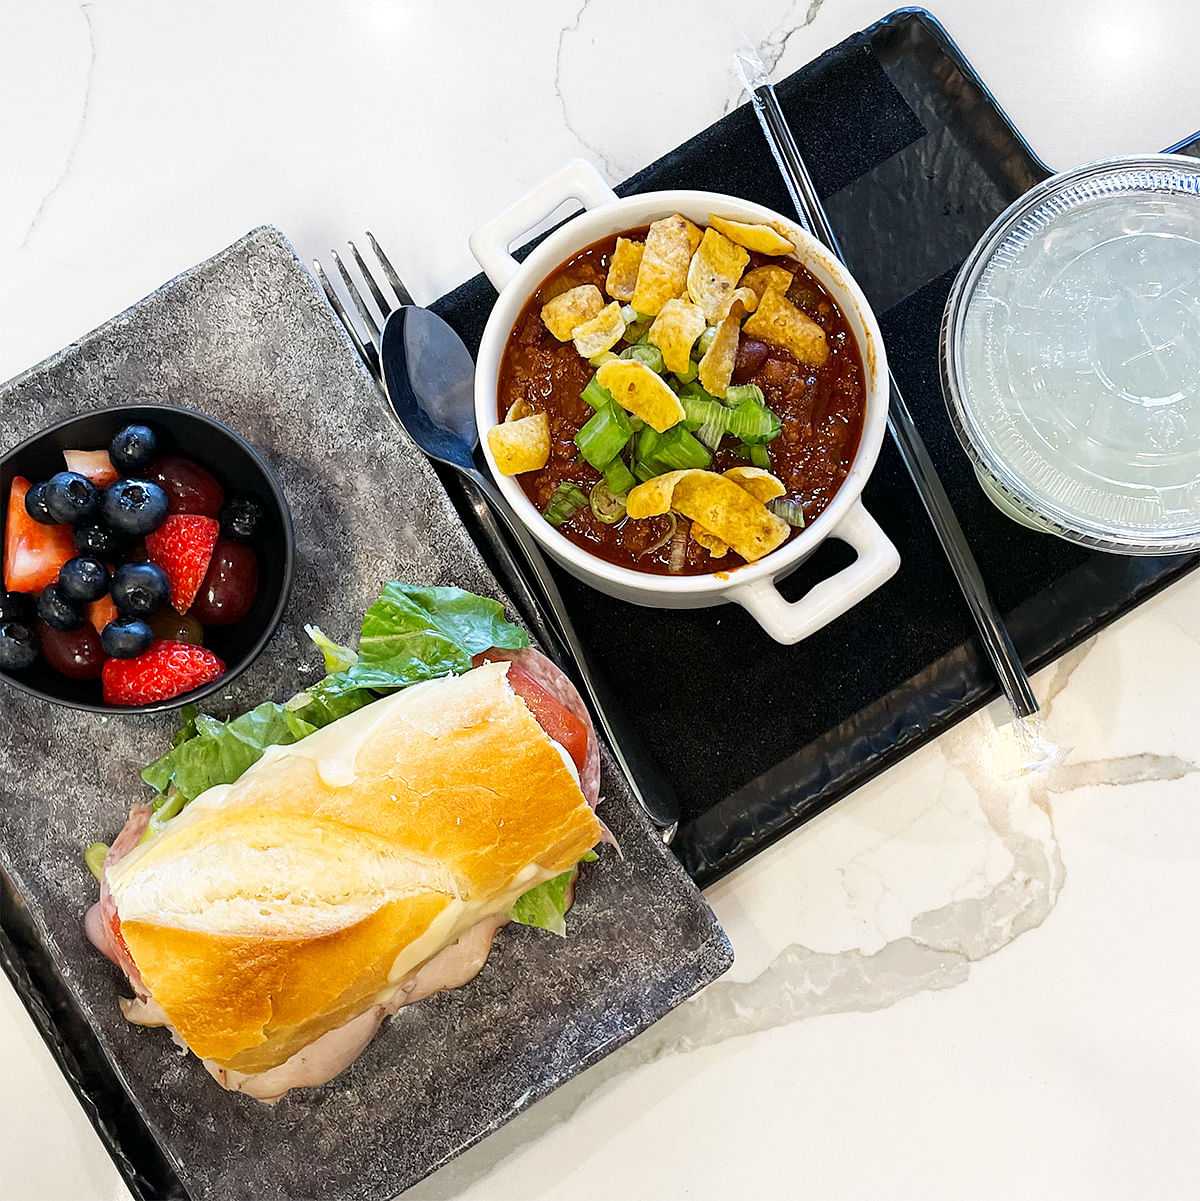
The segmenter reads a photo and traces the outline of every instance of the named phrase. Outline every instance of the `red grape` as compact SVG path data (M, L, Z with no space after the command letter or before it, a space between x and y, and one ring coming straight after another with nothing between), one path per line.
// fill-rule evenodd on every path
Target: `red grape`
M190 609L190 614L206 625L226 625L235 623L245 617L254 601L258 585L258 570L257 559L253 548L244 543L222 538L217 541L208 570Z
M169 606L165 606L149 618L149 623L157 638L196 645L203 645L203 630L199 621L190 613L182 616Z
M155 460L148 478L162 487L168 495L170 513L202 515L217 518L224 502L224 489L218 480L208 471L190 459L175 455L164 455Z
M38 635L43 656L50 667L61 675L74 680L85 680L99 678L105 657L99 637L94 627L86 622L71 630L61 631L52 628L43 622L38 622Z

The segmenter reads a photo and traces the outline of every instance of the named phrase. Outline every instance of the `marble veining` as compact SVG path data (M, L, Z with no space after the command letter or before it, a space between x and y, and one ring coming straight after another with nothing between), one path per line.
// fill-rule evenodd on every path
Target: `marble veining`
M578 142L581 149L598 161L608 179L617 181L632 173L643 163L615 147L629 145L629 124L604 120L610 114L595 104L598 60L614 65L620 59L625 68L626 86L611 93L622 97L619 112L643 111L649 128L656 127L656 107L668 103L655 48L663 45L655 30L643 29L644 36L630 36L639 6L626 0L582 0L569 23L562 26L557 37L553 86L564 124ZM825 0L793 0L779 13L775 3L740 8L733 20L730 39L719 39L703 46L692 68L722 99L718 107L708 103L697 113L705 124L730 111L741 99L741 87L729 70L730 56L738 43L753 45L775 78L794 36L814 23ZM658 7L654 15L669 38L674 22L696 19L694 10L674 4ZM630 65L645 62L646 75L639 78Z
M66 151L61 170L51 186L41 199L20 243L20 249L26 249L37 231L48 207L70 174L79 147L84 136L92 94L92 89L97 57L97 48L93 12L94 4L89 1L79 5L79 12L86 25L88 45L88 61L84 80L82 101L75 131Z
M480 1201L809 1195L824 1198L1192 1195L1191 1119L1200 1104L1200 1062L1190 1005L1200 837L1193 783L1200 757L1192 682L1200 672L1200 579L1173 587L1037 676L1055 754L1038 772L1021 774L1022 751L995 705L939 739L709 891L739 957L728 977L420 1185L410 1196ZM263 220L283 225L309 260L369 222L430 300L470 273L466 234L573 152L593 156L612 181L626 176L738 103L728 55L745 40L780 77L883 14L878 0L746 0L734 13L674 0L532 0L495 18L466 0L416 7L389 0L297 0L285 17L261 0L212 0L200 23L149 0L44 0L0 8L0 93L20 119L0 124L6 183L0 205L0 377L14 374ZM1136 7L1016 0L1006 8L943 0L936 10L1044 158L1060 165L1164 145L1200 124L1200 83L1188 54L1200 34L1200 9L1158 0ZM8 1084L0 1093L0 1151L7 1196L128 1201L111 1165L11 992L0 992L0 1043ZM243 137L228 137L232 113L245 116ZM672 72L654 70L668 46Z

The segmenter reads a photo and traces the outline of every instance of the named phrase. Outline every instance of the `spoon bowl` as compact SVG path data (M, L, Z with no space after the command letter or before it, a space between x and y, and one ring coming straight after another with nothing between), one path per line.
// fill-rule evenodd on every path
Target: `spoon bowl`
M426 454L438 461L474 476L478 475L473 455L480 441L473 405L474 363L466 345L450 325L431 311L415 306L404 306L391 312L382 331L380 361L386 392L392 407L406 431Z

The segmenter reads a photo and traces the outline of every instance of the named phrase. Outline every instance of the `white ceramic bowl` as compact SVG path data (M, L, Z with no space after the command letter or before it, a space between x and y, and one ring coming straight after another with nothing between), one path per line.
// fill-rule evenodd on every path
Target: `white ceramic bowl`
M885 430L889 391L885 352L879 326L860 288L839 261L815 239L776 212L732 196L698 191L662 191L619 199L589 162L574 159L475 233L470 240L471 250L500 295L485 329L478 354L475 384L476 417L489 467L505 499L547 552L574 576L618 599L655 608L698 608L732 601L743 606L777 642L796 643L836 618L888 580L900 566L898 552L860 502L860 495L877 458ZM860 443L849 473L829 506L793 540L755 563L705 575L676 577L640 572L609 563L578 546L546 522L515 479L498 473L485 432L498 423L498 372L507 338L524 305L542 281L569 257L600 239L677 212L704 226L711 212L740 221L772 223L786 230L797 247L797 257L835 299L850 324L862 354L866 379L866 409ZM786 601L775 582L800 564L829 536L846 542L857 552L856 561L793 602ZM566 201L577 199L586 210L552 233L520 264L511 256L508 248Z

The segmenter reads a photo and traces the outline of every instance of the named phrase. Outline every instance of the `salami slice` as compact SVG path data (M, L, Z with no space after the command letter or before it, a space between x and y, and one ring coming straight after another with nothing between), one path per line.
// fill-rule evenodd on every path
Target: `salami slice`
M520 671L531 679L574 717L584 725L587 731L587 748L580 776L580 787L589 804L595 809L599 799L600 787L600 764L599 743L591 717L582 698L568 677L546 656L532 647L513 651L494 648L475 658L476 664L483 661L509 661Z
M145 995L145 989L137 969L119 933L119 918L108 888L106 875L108 866L116 863L138 845L147 826L152 812L149 805L137 804L132 808L129 818L109 849L101 876L99 901L89 909L85 919L85 931L92 944L124 971L136 993L140 996Z

